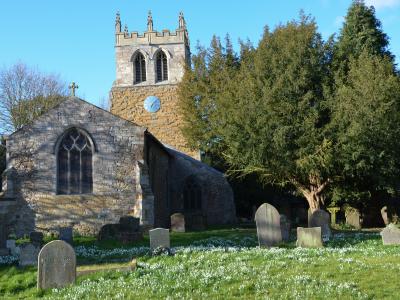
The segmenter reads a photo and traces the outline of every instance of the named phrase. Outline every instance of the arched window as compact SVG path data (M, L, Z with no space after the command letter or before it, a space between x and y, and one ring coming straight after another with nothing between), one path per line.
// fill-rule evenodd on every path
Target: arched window
M89 137L81 130L74 128L72 128L65 133L59 144L57 152L57 164L58 168L57 185L57 194L83 194L92 192L92 159L93 147L89 140Z
M156 58L156 71L157 79L158 83L160 81L168 80L168 75L167 58L164 52L163 51L159 51Z
M184 210L187 211L196 211L201 210L202 206L202 196L201 189L200 185L196 182L195 178L190 178L186 181L183 192L184 206Z
M146 81L146 65L144 56L139 51L136 56L134 61L135 73L135 83L138 83Z

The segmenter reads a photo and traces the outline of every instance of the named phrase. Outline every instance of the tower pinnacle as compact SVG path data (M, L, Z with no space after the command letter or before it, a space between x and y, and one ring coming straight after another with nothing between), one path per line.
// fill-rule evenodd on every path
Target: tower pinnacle
M179 29L186 29L186 24L182 10L179 14Z
M115 31L116 33L120 33L121 31L121 23L119 10L116 14L115 27Z
M153 31L153 21L151 11L149 11L148 14L147 24L147 28L149 32Z

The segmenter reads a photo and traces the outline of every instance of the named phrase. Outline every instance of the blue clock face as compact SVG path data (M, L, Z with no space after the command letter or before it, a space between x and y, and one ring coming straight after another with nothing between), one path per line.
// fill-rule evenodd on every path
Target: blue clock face
M154 96L149 96L145 99L144 104L144 108L149 112L153 113L157 112L160 108L161 105L160 100L158 97Z

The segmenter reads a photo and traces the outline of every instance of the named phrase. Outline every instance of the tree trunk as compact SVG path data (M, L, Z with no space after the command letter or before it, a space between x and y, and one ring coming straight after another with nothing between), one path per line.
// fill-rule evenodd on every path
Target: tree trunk
M318 182L320 184L310 184L309 188L299 184L295 184L297 189L301 192L308 202L311 213L321 208L322 207L320 206L325 204L325 197L323 194L323 192L325 188L329 182L329 180L326 181L322 183ZM294 182L296 181L291 181Z

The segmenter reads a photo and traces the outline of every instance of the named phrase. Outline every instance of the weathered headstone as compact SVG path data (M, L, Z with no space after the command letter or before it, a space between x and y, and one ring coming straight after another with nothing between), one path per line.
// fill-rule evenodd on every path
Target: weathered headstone
M28 244L22 245L20 248L19 262L19 266L33 266L37 265L37 261L39 252L41 248L31 243Z
M43 247L39 254L38 261L38 266L37 285L38 289L61 288L69 285L75 282L76 276L76 256L73 248L66 242L60 240L56 240L50 242Z
M361 229L361 215L358 209L352 208L348 208L345 213L346 223L347 224L354 227L356 229Z
M297 230L297 237L296 246L300 247L309 248L314 248L323 247L322 235L321 234L321 227L314 227L308 228L298 227Z
M185 218L183 214L181 213L175 213L171 215L171 231L178 232L185 232Z
M71 227L60 227L59 230L59 240L65 241L71 245L72 245L73 241L73 228Z
M322 235L323 240L329 240L331 236L330 223L330 217L329 213L323 210L319 209L314 211L311 215L309 219L309 227L321 227Z
M330 207L326 209L329 211L331 220L331 226L337 225L336 224L336 217L337 211L338 213L340 211L340 207Z
M382 237L383 245L400 245L400 229L393 224L389 224L388 226L384 228L380 234Z
M30 232L30 241L33 245L37 247L41 247L43 244L43 234L42 232L32 231L34 232Z
M290 222L284 214L280 215L280 223L282 239L284 241L288 241L290 236L291 223Z
M157 228L149 231L150 241L150 246L151 250L153 250L159 247L171 248L170 247L170 237L169 230L167 229L161 228Z
M280 215L276 208L271 205L267 203L263 203L257 210L255 215L255 219L257 228L257 234L260 247L264 246L268 247L276 245L282 241L282 235L280 225Z

